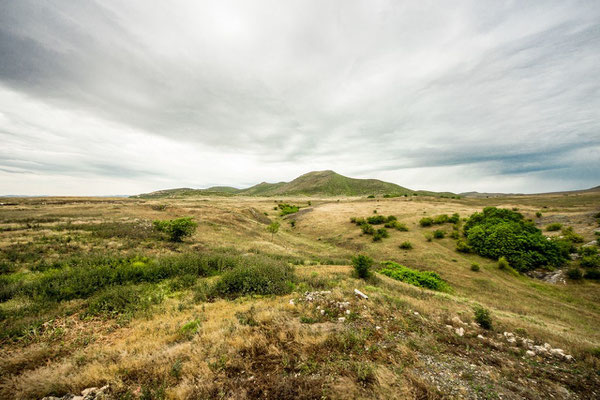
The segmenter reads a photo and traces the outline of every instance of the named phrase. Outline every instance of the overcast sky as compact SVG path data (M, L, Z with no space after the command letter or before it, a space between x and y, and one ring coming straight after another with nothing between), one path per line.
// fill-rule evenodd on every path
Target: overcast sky
M539 192L600 186L600 1L322 1L274 1L24 0L0 0L0 194L56 194L73 195L132 194L173 187L205 187L218 184L246 187L262 181L290 180L312 170L331 169L351 177L378 178L418 190Z

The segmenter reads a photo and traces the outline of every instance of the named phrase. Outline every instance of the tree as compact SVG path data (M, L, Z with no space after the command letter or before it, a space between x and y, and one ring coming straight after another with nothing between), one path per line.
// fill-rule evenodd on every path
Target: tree
M274 233L275 235L278 231L280 226L280 223L275 221L268 225L266 229L267 229L268 233L269 231L272 235L272 240L273 242Z

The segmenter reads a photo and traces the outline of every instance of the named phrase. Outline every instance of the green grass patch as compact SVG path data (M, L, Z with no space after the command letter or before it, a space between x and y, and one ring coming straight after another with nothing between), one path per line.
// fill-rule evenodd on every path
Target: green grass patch
M400 281L423 288L439 291L449 291L450 289L449 285L436 273L431 271L418 271L401 265L394 262L389 261L382 263L382 268L379 273Z

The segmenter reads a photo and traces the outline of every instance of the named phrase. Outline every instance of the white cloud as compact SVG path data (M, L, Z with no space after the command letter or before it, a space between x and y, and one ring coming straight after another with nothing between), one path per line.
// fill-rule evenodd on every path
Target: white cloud
M438 190L545 191L597 185L600 178L600 80L600 6L592 2L540 2L461 1L449 6L438 2L356 1L289 1L151 2L147 1L47 2L24 1L3 3L0 18L0 87L0 193L86 194L129 193L175 186L248 185L264 180L287 180L312 169L333 169L353 176L386 178L408 187Z

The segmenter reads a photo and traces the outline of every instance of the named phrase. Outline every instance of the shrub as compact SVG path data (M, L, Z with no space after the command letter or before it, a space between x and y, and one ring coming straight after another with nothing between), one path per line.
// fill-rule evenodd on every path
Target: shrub
M434 216L433 223L434 224L439 225L447 223L449 220L449 218L447 214L443 214L435 217Z
M506 258L506 257L503 256L498 259L498 268L502 270L507 269L511 266Z
M377 215L369 217L368 216L367 221L368 223L374 225L383 224L387 222L387 218L385 216L381 215Z
M536 216L537 218L541 218L542 216L542 212L538 211L537 213L536 211Z
M483 328L488 330L492 328L492 319L489 310L484 308L480 306L475 306L474 309L474 313L475 321Z
M402 243L399 246L401 249L408 250L412 249L413 247L411 243L412 242L406 241Z
M562 224L558 223L553 223L546 226L546 231L558 231L562 228Z
M394 279L420 287L440 291L449 291L449 286L441 278L437 273L430 271L422 271L414 270L391 261L382 263L383 268L378 272Z
M582 243L585 241L584 240L583 236L579 235L580 234L575 233L572 227L567 227L562 230L562 235L564 239L569 241L573 243Z
M366 224L368 223L364 223L361 225L360 226L363 234L371 235L375 233L375 230L372 225Z
M385 227L388 228L395 229L399 231L408 231L408 227L404 224L394 220L395 221L390 221L385 224Z
M445 232L442 230L435 230L433 233L433 237L437 239L441 239L445 237Z
M509 263L520 271L526 271L544 265L561 266L570 256L565 250L564 246L560 246L555 240L548 240L534 224L525 220L521 214L510 210L491 207L486 207L482 213L474 213L465 223L464 232L470 247L477 253L483 256L494 259L504 256Z
M389 235L388 231L384 228L379 228L373 235L373 241L380 241L384 238L388 238L389 236Z
M372 198L375 198L375 195L370 195L366 197L370 199Z
M370 276L370 269L373 264L373 260L369 257L365 255L359 255L352 258L352 264L354 268L355 273L358 278L365 279Z
M580 261L580 265L585 268L595 268L600 267L600 256L598 255L586 255L581 257Z
M578 280L582 279L583 275L580 269L576 267L572 267L567 270L566 274L568 277L569 278L573 280Z
M478 263L473 263L470 268L472 271L477 272L480 270L480 267Z
M153 222L154 226L157 231L165 233L169 236L169 240L176 242L181 242L184 237L191 236L195 231L197 227L197 223L193 221L191 217L186 217L170 220L157 220Z
M234 298L247 295L278 295L290 293L295 279L294 268L282 262L264 262L260 263L245 263L225 272L217 281L212 289L212 295L227 298Z
M458 240L456 246L456 250L459 252L466 253L470 253L472 250L470 246L468 245L466 241L462 240Z
M454 213L448 220L448 222L456 224L460 221L460 215L458 213Z
M419 224L423 227L428 227L432 225L433 225L433 219L429 217L424 217L420 219Z
M460 238L459 233L457 230L453 230L450 234L450 238L457 240Z
M161 293L147 288L128 286L116 286L107 289L95 296L90 301L84 316L92 316L101 315L107 317L114 317L125 314L130 316L137 311L148 309L153 304L161 303L163 297Z
M427 242L431 242L433 238L433 235L430 233L428 233L424 235L425 237Z
M291 205L286 203L281 203L277 205L280 210L281 210L280 215L283 216L290 214L292 214L298 212L300 207L295 205Z
M584 278L588 279L599 280L600 280L600 270L598 269L591 269L585 272Z

